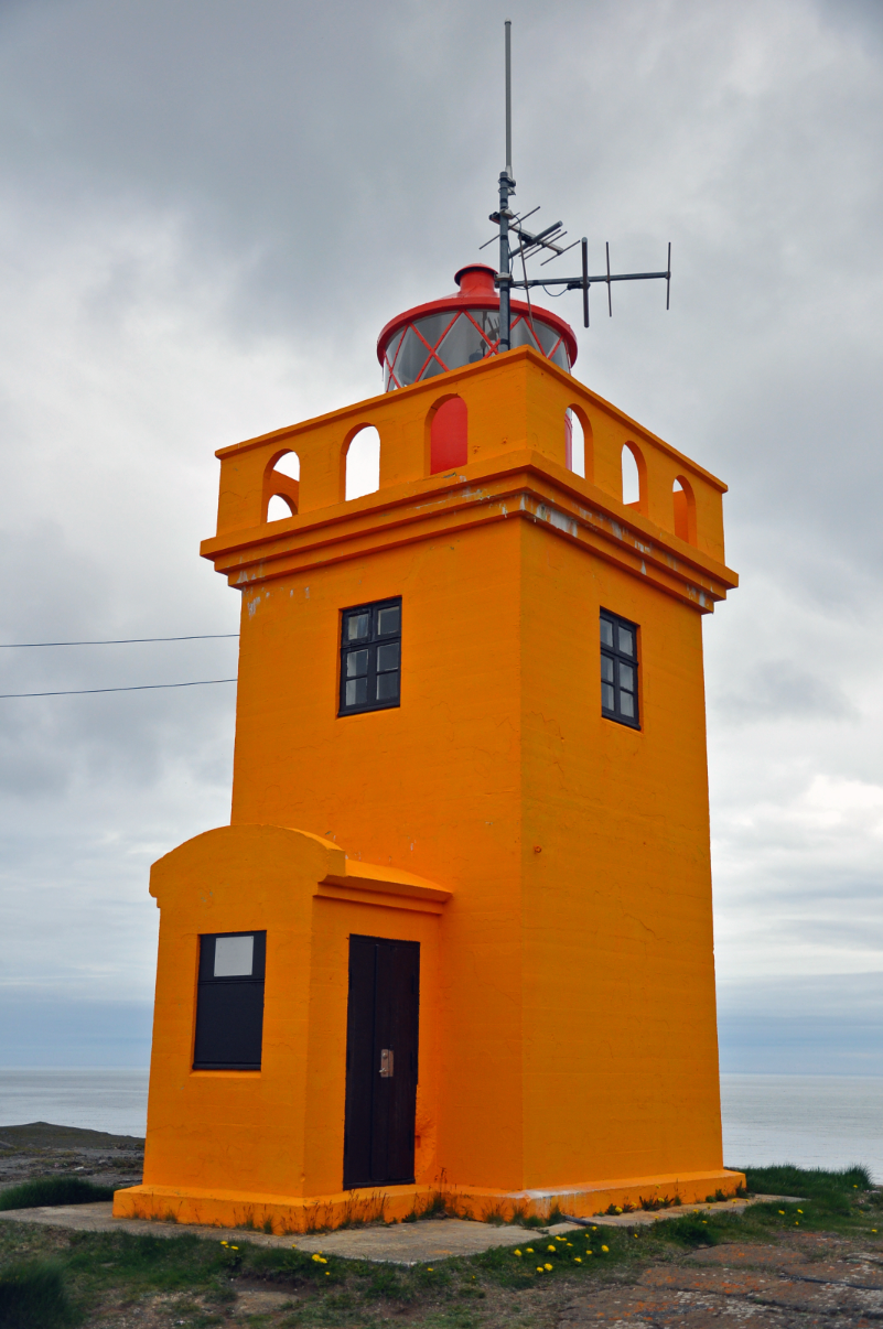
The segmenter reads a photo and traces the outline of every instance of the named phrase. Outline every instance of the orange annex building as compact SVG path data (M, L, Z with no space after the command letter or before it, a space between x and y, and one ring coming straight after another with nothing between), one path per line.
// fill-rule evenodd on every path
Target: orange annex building
M722 1167L701 620L737 581L723 560L722 482L572 378L575 335L557 316L512 301L512 350L498 355L499 303L492 270L474 265L458 274L458 293L393 319L378 343L388 391L372 399L222 450L218 529L201 551L242 595L241 635L231 822L183 843L153 865L150 888L161 914L144 1184L116 1193L113 1213L295 1231L356 1218L405 1218L442 1194L462 1212L594 1215L612 1204L734 1193L743 1176ZM380 434L379 484L374 492L346 500L347 451L364 428ZM623 502L623 450L638 464L639 499ZM272 498L281 495L291 515L267 520ZM583 433L584 478L573 439Z

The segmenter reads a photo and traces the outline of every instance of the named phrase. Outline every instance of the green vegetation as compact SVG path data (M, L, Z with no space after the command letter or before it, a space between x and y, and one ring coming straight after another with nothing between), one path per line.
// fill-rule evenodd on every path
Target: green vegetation
M749 1191L754 1194L769 1194L803 1198L814 1203L820 1212L830 1215L848 1215L857 1196L870 1192L872 1184L867 1168L858 1165L839 1171L827 1171L820 1169L801 1169L788 1164L774 1167L743 1169Z
M747 1170L751 1190L803 1198L705 1214L667 1211L671 1216L651 1224L610 1227L598 1223L555 1236L539 1228L523 1228L517 1245L410 1268L376 1264L297 1250L296 1245L267 1247L251 1244L246 1233L237 1241L208 1240L167 1227L165 1236L68 1231L6 1221L0 1224L0 1326L46 1329L73 1323L98 1324L102 1306L135 1306L161 1295L171 1322L194 1328L222 1324L241 1291L251 1288L275 1289L288 1299L274 1315L273 1324L338 1329L369 1329L402 1314L422 1329L469 1329L505 1304L518 1320L518 1297L523 1290L612 1280L629 1281L651 1262L677 1261L694 1249L729 1242L775 1242L801 1229L833 1231L883 1249L883 1191L873 1190L864 1169L824 1172L778 1168Z
M67 1176L59 1176L29 1181L0 1192L0 1211L44 1206L67 1205L112 1200L114 1192L112 1188L93 1184L82 1178Z
M62 1267L57 1263L47 1260L37 1260L9 1265L0 1272L0 1324L6 1329L50 1329L71 1324L77 1319L71 1307L64 1287Z

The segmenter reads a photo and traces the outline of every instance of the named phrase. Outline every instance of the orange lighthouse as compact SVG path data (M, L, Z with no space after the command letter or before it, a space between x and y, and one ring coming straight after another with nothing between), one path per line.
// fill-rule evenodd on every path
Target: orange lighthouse
M505 352L493 270L464 268L455 295L401 315L384 328L378 348L387 391L370 400L222 449L218 530L201 548L243 600L231 822L182 844L153 865L150 888L161 915L144 1184L116 1194L114 1212L229 1224L251 1221L290 1231L355 1216L406 1217L442 1191L473 1211L594 1214L614 1203L734 1192L742 1177L722 1167L715 1004L701 620L737 581L723 561L722 482L571 377L577 340L558 316L513 300ZM346 501L346 455L365 427L381 437L377 491ZM623 453L635 458L641 486L637 502L623 502ZM584 434L584 477L571 469L571 421ZM292 515L268 522L268 504L280 493ZM288 453L299 458L299 481L277 468Z

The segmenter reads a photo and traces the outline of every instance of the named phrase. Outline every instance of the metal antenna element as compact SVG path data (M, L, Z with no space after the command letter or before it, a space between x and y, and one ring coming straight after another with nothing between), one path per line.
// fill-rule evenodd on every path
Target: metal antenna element
M507 20L505 24L505 92L506 168L507 173L511 178L512 170L512 136L511 113L511 21Z
M581 290L583 294L583 325L589 327L589 291L592 283L606 283L608 292L608 313L612 317L612 282L664 279L666 283L666 310L670 308L671 246L669 241L666 271L614 274L610 270L609 242L605 244L606 274L588 275L588 243L586 237L563 246L559 243L567 234L560 221L535 233L527 230L523 222L538 211L538 207L523 215L511 211L508 200L515 195L515 183L512 172L511 76L511 20L505 20L505 107L506 165L499 177L499 209L488 218L498 227L498 237L494 236L480 248L499 240L499 267L494 280L500 295L500 352L509 350L511 345L511 293L513 289L524 289L530 306L529 288L540 286L560 286L567 290ZM577 277L546 277L527 279L526 259L548 250L550 255L540 263L544 267L577 245L581 245L581 274ZM513 276L513 262L521 259L522 279ZM510 245L510 235L516 237L517 245Z
M509 223L513 216L509 208L509 196L514 193L515 181L512 174L511 127L511 21L507 20L505 24L505 113L506 135L506 165L499 178L499 210L493 219L499 223L499 265L496 282L500 292L500 352L510 350L510 329L511 325L510 292L512 283L511 262L509 247Z

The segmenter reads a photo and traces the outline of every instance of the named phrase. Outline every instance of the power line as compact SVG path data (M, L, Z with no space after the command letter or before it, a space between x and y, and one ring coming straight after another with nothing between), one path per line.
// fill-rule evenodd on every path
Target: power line
M231 638L237 638L240 633L228 634L202 634L187 636L140 638L132 639L117 639L86 641L51 642L31 643L0 643L0 649L17 649L47 647L86 646L91 646L113 644L139 644L161 642L169 642ZM36 694L18 694L22 695L38 695Z
M48 697L108 693L188 687L237 682L236 677L226 679L200 680L187 682L90 689L20 693L14 694L0 694L0 699L24 698L29 697Z

